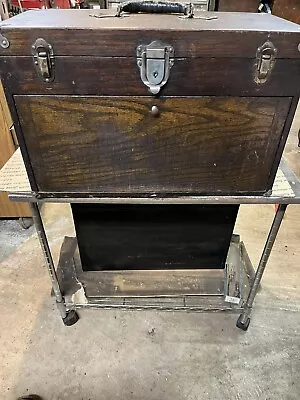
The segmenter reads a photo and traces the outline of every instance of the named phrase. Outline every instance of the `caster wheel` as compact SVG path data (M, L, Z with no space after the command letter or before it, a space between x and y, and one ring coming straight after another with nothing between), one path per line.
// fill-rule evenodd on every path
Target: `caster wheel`
M69 310L71 311L67 311L67 314L65 318L63 318L63 322L65 326L71 326L75 324L79 319L79 317L75 310Z
M22 217L24 218L19 218L19 222L20 226L24 229L29 229L33 224L33 219L29 217Z
M250 323L250 319L249 317L247 318L245 323L242 323L241 321L241 317L240 315L237 321L236 326L240 329L244 331L247 331Z

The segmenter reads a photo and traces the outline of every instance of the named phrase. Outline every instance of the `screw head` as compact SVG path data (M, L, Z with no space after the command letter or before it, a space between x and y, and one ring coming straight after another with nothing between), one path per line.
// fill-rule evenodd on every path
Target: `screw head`
M10 45L8 40L5 38L4 37L1 41L1 47L5 49L9 47L9 45Z
M137 48L137 55L141 55L142 53L142 45L139 45Z

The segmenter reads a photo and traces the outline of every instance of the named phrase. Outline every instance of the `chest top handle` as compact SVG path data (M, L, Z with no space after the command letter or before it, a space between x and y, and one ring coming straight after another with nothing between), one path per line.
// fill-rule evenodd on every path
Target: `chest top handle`
M120 4L118 8L116 16L120 17L122 12L135 13L142 13L173 14L183 14L189 18L193 18L194 13L193 9L195 9L191 3L187 4L183 4L178 2L156 1L147 0L145 1L128 1Z

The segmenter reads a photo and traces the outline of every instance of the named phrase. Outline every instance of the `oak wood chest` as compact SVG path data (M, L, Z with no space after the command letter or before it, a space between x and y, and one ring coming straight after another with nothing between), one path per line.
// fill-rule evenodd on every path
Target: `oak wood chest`
M94 10L47 10L26 12L1 24L2 43L0 49L1 73L33 191L58 196L72 194L149 195L266 193L271 188L293 117L300 87L300 29L298 25L270 15L241 13L196 13L192 19L188 8L177 3L174 14L129 14L123 11L119 17L113 16L112 10L100 10L101 16Z

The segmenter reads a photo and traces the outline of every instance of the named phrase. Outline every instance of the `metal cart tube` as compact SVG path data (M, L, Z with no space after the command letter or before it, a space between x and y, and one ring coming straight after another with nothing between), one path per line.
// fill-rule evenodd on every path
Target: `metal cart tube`
M70 326L77 322L79 318L77 314L74 310L67 310L65 304L64 298L61 291L56 272L55 267L47 237L44 227L38 204L39 203L30 203L33 219L37 234L41 247L44 257L46 266L48 270L52 286L56 301L56 304L61 316L63 321L66 326Z
M264 272L276 238L288 204L280 204L277 210L262 253L252 286L250 291L243 311L239 317L236 326L241 329L245 331L248 329L250 321L250 316L252 309L253 303L256 295Z

